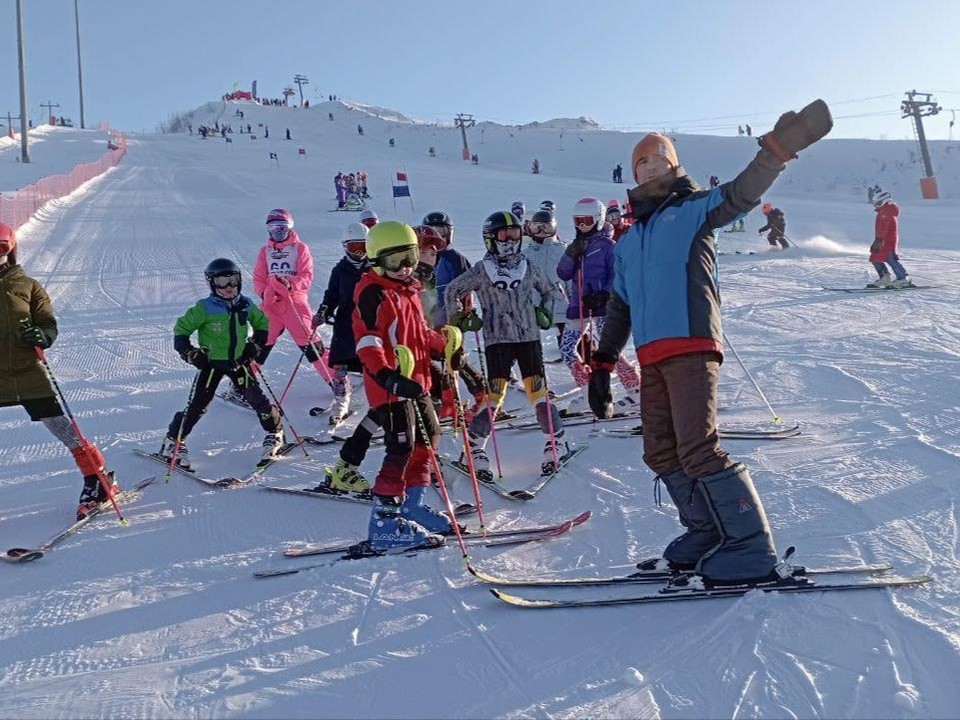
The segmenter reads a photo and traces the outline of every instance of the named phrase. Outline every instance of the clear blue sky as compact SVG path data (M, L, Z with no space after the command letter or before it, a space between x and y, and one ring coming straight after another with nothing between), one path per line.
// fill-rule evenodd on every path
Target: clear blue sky
M960 109L960 0L818 0L762 1L529 0L470 2L454 0L364 0L357 2L311 0L80 0L87 122L105 118L121 129L151 131L173 111L190 109L257 78L260 95L277 96L298 71L310 77L309 99L330 94L395 109L422 119L449 121L456 112L473 113L477 118L512 123L587 115L611 129L671 128L678 131L730 134L741 121L762 130L783 110L799 107L819 95L830 103L836 117L835 137L912 137L909 121L899 117L899 103L905 90L934 91L945 112L926 121L930 138L947 139L951 108ZM49 100L63 104L62 113L78 120L73 0L25 0L29 114L37 120L45 115L38 105ZM15 1L0 3L0 112L18 112Z

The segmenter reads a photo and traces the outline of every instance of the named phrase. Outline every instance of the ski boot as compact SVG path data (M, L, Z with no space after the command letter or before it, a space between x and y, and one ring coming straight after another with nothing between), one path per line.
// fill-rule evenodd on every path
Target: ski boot
M329 419L329 423L332 427L338 425L346 419L350 413L349 407L350 399L349 395L334 396L330 410Z
M326 481L315 489L319 492L327 491L336 494L350 494L370 499L370 484L360 472L358 467L339 459L333 468L324 468Z
M113 473L108 473L107 480L112 487L108 488L102 483L97 475L84 476L84 484L77 507L76 516L78 521L83 519L90 513L98 508L103 503L109 501L112 489L113 493L119 492L119 485L114 481Z
M549 437L546 441L543 452L541 467L541 476L548 476L557 473L570 452L568 444L563 438L563 434L561 431L552 441ZM556 455L554 455L553 445L555 441L556 445Z
M402 517L402 497L374 495L369 525L367 542L361 544L374 553L397 549L411 549L421 547L437 547L443 545L444 538L428 531L417 523Z
M867 284L865 288L874 289L885 289L891 287L893 284L889 273L885 273L876 280Z
M192 470L189 453L185 443L181 441L177 455L176 465L181 468L188 471ZM166 435L163 441L159 454L168 461L172 459L176 445L176 440Z
M912 281L909 276L905 276L905 277L901 279L895 280L891 283L891 287L895 289L900 289L912 287L916 287Z
M261 461L272 460L277 458L285 443L285 440L283 428L281 426L276 433L266 433L262 446Z
M478 482L490 483L494 481L493 475L490 469L490 461L482 445L475 443L471 436L470 448L474 469ZM464 467L467 467L467 461L465 455L461 454L461 461Z
M582 392L573 399L561 413L561 417L578 417L590 412L588 392L588 386L583 386L581 389Z
M423 486L415 486L406 488L406 494L400 511L403 517L425 528L428 532L443 535L448 535L454 532L452 524L448 517L426 504L424 497L427 488Z

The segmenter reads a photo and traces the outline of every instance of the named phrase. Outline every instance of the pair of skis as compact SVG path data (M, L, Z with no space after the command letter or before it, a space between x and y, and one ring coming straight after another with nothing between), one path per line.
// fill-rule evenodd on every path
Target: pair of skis
M270 466L292 450L299 447L296 442L285 443L272 457L260 460L252 471L246 475L240 477L230 476L219 479L215 479L203 477L195 470L186 468L177 464L173 465L173 470L179 474L193 479L209 487L237 489L256 483ZM159 462L169 468L171 460L157 452L148 452L135 447L134 453L141 457ZM313 442L313 438L304 438L304 442Z
M758 429L739 429L731 428L718 430L720 439L741 440L755 440L772 441L792 439L802 435L799 425L791 425L768 430ZM643 436L643 425L639 425L632 428L623 428L605 429L601 431L606 435L617 437Z
M658 569L639 570L628 575L591 578L553 578L549 577L521 578L502 577L482 571L468 563L468 569L474 577L482 582L493 585L491 592L496 598L512 606L529 609L575 608L740 597L755 590L763 592L816 592L887 588L923 585L931 581L932 577L925 575L907 576L885 575L894 568L888 564L845 566L830 566L818 568L794 567L787 566L789 573L774 581L710 586L692 573ZM503 591L503 587L558 588L586 588L646 584L667 583L658 589L626 595L604 597L532 598ZM844 580L823 580L823 576L842 576L852 576ZM784 564L793 553L792 546L784 556ZM640 563L638 567L643 568L648 563Z
M41 558L69 536L77 532L102 513L112 509L112 504L107 500L89 511L84 517L45 541L32 548L13 547L9 549L0 556L3 560L13 563L24 563L33 561ZM133 500L138 496L140 491L155 481L155 477L150 477L139 482L131 490L123 490L114 498L118 504L125 504Z
M525 489L507 490L495 480L484 481L478 476L479 484L506 499L523 502L534 499L553 478L562 471L567 464L587 448L587 444L580 444L571 447L569 452L561 457L557 466L551 473L541 475L538 481L533 485ZM469 469L464 462L442 455L438 454L438 458L442 464L455 470L469 477Z
M260 485L260 489L272 492L304 496L327 500L360 504L369 506L372 502L372 496L369 492L361 493L342 492L328 488L323 485L313 488L294 488L278 486ZM478 509L473 503L454 503L454 512L458 517L477 513ZM435 490L439 493L438 489L434 486Z
M411 555L445 546L440 545L376 552L365 548L365 543L337 542L325 545L308 545L291 547L284 551L284 557L297 557L335 555L340 556L330 561L304 565L294 568L281 568L258 571L254 573L254 578L264 578L295 574L319 568L329 567L338 562L369 557L380 557L394 555ZM477 531L466 531L461 535L467 545L473 547L493 547L524 544L557 538L564 535L573 528L588 521L592 515L591 511L586 511L575 517L559 523L483 532Z
M829 291L842 292L850 294L863 294L890 291L921 289L933 289L940 286L924 285L911 285L903 287L894 287L890 286L884 287L862 287L856 288L832 287L822 286L822 289Z

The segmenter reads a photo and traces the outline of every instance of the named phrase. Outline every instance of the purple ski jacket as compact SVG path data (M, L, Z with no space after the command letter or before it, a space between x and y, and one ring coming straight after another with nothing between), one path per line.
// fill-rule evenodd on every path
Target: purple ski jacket
M585 253L577 260L567 254L563 255L557 266L557 275L562 280L572 282L568 308L566 314L568 320L579 319L581 314L580 303L582 296L601 291L611 292L614 278L614 257L613 226L606 222L601 229L587 236ZM607 311L603 308L591 311L594 316L604 316Z

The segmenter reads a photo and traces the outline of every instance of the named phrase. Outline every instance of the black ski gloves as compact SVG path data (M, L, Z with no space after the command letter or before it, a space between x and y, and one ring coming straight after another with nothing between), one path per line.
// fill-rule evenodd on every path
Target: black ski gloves
M192 347L180 356L186 362L201 370L206 369L209 365L209 356L208 351L204 348L196 348Z
M828 107L822 99L817 99L798 112L789 111L780 116L772 131L758 137L758 144L775 155L783 163L797 158L797 153L823 138L833 128L833 121Z
M583 295L583 308L589 310L601 310L605 308L610 297L610 292L601 290Z
M576 237L565 249L565 254L574 259L578 259L585 253L587 241L587 236L578 233Z
M588 399L591 410L598 418L603 419L612 417L614 413L613 400L610 385L611 372L615 366L616 358L610 356L600 352L595 352L591 360L591 371L588 389Z
M239 364L244 365L248 364L252 361L259 362L259 359L263 350L257 343L252 340L248 340L245 345L238 362Z
M20 336L22 340L28 344L44 349L49 348L52 342L44 330L40 327L31 323L29 320L24 319L20 323Z
M402 375L399 369L390 370L385 368L376 373L374 379L389 393L403 398L414 399L421 397L424 393L423 387L415 381Z
M321 305L316 313L312 318L312 325L311 329L316 329L321 325L325 323L328 324L333 325L335 320L333 316L328 309L326 305Z

